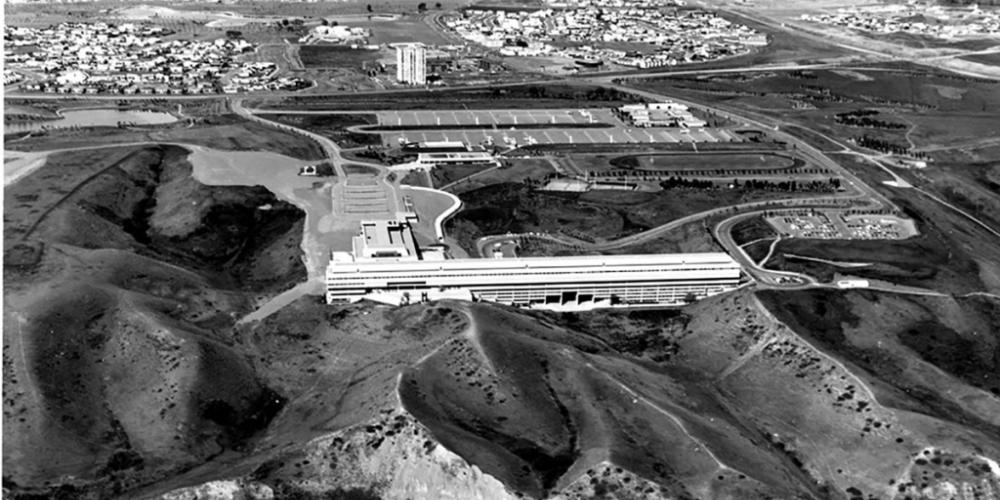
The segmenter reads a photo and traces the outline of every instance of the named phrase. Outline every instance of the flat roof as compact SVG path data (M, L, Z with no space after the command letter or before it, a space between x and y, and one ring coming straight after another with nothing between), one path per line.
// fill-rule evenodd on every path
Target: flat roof
M422 147L431 148L466 148L466 144L461 141L427 141L418 144Z
M492 158L493 154L483 151L462 151L460 152L447 152L425 153L418 153L418 159L442 159L465 158Z
M417 256L417 250L416 245L409 227L408 223L391 220L376 220L372 221L361 221L360 233L354 238L354 254L356 258L374 257L381 253L388 251L396 251L402 256Z
M724 268L740 268L739 264L724 252L705 253L645 254L588 256L538 257L487 259L456 259L436 261L416 261L404 262L392 259L357 262L331 262L328 271L343 273L370 271L381 272L404 271L453 271L466 270L473 271L529 269L534 270L547 269L568 271L573 268L614 267L686 266L702 264Z

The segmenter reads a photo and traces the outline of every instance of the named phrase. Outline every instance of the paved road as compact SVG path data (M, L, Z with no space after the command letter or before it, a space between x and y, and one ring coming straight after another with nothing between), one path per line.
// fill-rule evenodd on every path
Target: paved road
M833 36L808 30L794 22L782 22L761 16L755 11L745 8L723 10L751 20L775 30L780 31L818 43L837 47L861 54L873 58L877 61L891 61L908 62L968 76L993 80L997 80L997 72L984 73L941 63L970 55L998 52L997 45L986 49L964 50L956 50L950 53L931 56L913 56L887 53L885 42L881 47L871 48L853 42L864 42L863 36L861 40L856 40L843 36ZM901 51L908 51L919 50L900 45L891 45Z
M346 199L345 193L349 190L351 183L343 165L349 161L343 158L341 148L332 140L322 135L303 129L265 119L257 115L250 109L243 107L242 98L232 99L231 106L233 111L246 119L303 135L312 139L321 145L328 159L335 169L337 177L333 187L332 213L336 216L342 216L349 211L347 206L338 201ZM389 180L388 175L389 171L384 165L351 159L349 163L369 167L376 172L377 183L383 187L387 203L387 214L394 214L400 210L400 203L398 191L398 183Z

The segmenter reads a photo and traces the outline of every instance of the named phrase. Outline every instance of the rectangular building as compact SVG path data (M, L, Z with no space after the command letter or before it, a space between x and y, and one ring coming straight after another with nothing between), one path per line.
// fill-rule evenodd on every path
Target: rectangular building
M673 102L662 102L658 103L624 105L617 109L620 115L634 126L639 127L673 127L696 128L704 127L708 124L691 113L686 105Z
M413 85L426 85L426 51L424 45L420 43L396 44L397 76L397 82Z
M483 151L467 151L463 152L418 153L417 163L421 165L430 166L453 164L485 164L497 166L500 164L496 157L490 153Z
M437 261L403 261L392 259L373 259L333 260L327 270L327 299L328 303L353 302L366 298L394 304L459 297L496 302L517 306L569 310L583 310L598 307L633 305L681 304L734 289L739 285L741 274L740 265L725 253L694 253L690 254L670 254L441 260Z
M415 261L421 258L411 230L407 224L392 220L362 221L360 231L352 240L353 254L348 254L352 260L384 259L388 258L398 261ZM343 254L335 254L335 259L346 260Z

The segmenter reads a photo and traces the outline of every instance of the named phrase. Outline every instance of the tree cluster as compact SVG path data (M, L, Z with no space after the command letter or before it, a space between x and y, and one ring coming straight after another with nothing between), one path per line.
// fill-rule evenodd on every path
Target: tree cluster
M848 126L883 129L902 129L906 127L904 124L880 120L873 117L879 115L876 110L861 109L859 110L835 114L835 122Z
M913 152L907 147L884 140L866 135L853 138L855 143L862 147L885 153L910 156L917 158L926 158L927 154L920 152Z
M840 188L842 181L838 178L831 178L825 181L818 180L807 182L800 182L793 180L776 182L772 181L755 179L743 180L735 179L731 182L733 189L740 189L746 191L772 191L795 192L827 192L834 191ZM665 190L680 188L710 190L719 189L719 185L713 181L700 179L687 179L677 176L673 176L659 183L661 188Z

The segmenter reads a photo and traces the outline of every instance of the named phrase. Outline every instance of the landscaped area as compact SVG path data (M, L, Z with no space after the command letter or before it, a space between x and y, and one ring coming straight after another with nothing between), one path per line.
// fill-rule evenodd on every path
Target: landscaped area
M675 187L656 192L609 190L595 190L579 193L537 191L527 184L515 182L506 182L475 189L462 191L460 196L466 208L450 221L449 230L468 251L473 252L475 241L482 236L510 233L534 232L560 234L587 242L610 241L650 229L685 216L715 208L749 202L785 198L787 194L772 190L680 187Z
M349 148L372 145L381 145L380 135L359 133L348 131L347 127L358 125L369 125L377 122L376 116L369 114L323 114L319 115L268 113L261 113L257 116L265 119L307 130L329 138L344 148Z

